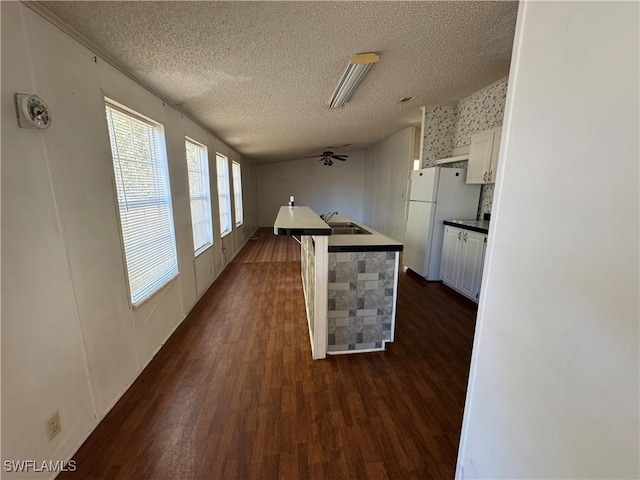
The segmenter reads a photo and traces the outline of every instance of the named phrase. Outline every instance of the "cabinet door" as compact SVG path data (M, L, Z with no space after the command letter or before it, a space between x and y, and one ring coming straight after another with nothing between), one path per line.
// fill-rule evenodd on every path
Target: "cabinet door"
M494 183L497 175L498 162L499 158L499 154L501 143L502 130L494 131L494 136L492 146L490 162L488 169L488 183Z
M485 235L476 232L464 230L462 237L458 283L457 287L459 291L473 300L477 300L476 296L479 290L482 272L482 263L484 247L484 241Z
M491 160L494 132L491 131L472 136L471 141L467 171L466 183L471 184L479 184L486 183L486 178Z
M461 229L449 226L445 226L441 263L441 278L444 283L456 289L458 264L459 262L462 233Z

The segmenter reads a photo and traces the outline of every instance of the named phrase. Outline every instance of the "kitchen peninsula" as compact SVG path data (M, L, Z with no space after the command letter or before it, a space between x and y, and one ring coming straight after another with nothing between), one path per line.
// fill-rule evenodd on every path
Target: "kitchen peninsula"
M399 252L404 248L402 244L348 218L336 216L327 224L310 207L281 207L274 225L274 234L299 236L301 245L301 269L313 359L325 358L327 354L357 353L384 350L387 342L392 342L394 337L399 261Z

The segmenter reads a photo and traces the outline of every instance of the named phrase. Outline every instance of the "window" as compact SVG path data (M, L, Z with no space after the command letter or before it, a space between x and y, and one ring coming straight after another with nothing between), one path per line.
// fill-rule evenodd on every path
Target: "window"
M135 307L165 285L178 274L177 257L166 154L162 126L107 100L106 111L113 161L117 198L131 302Z
M232 164L233 184L234 192L235 216L235 221L236 227L240 226L243 222L243 211L242 194L241 171L241 165L237 162L233 161Z
M194 246L194 250L196 256L210 246L213 241L210 192L208 158L206 147L186 137L185 142L189 184L191 215Z
M232 228L230 195L228 158L218 153L216 154L217 166L217 180L219 203L220 219L221 237L231 232Z

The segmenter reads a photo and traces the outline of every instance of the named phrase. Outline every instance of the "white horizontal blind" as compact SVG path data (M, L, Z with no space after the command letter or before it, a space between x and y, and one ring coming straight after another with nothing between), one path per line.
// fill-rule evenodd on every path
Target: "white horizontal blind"
M220 154L216 154L217 166L217 179L220 217L221 237L231 232L232 228L231 208L230 197L230 183L228 163L228 158Z
M237 162L233 161L232 164L233 186L234 190L235 220L236 226L242 225L243 221L243 211L242 194L241 171L241 165Z
M167 163L161 126L126 112L107 102L106 109L113 161L118 204L131 300L133 305L139 304L167 283L178 274L178 267Z
M188 138L185 139L188 172L192 226L195 256L203 251L213 243L212 222L210 191L208 159L206 147Z

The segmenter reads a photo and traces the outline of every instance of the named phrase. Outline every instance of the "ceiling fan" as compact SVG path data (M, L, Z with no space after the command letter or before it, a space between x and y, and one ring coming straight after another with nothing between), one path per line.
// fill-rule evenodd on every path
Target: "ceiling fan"
M307 158L319 158L319 161L323 161L325 166L330 166L334 164L333 159L341 161L346 161L349 156L342 154L336 154L330 149L333 147L327 147L321 155L309 156L304 157Z

